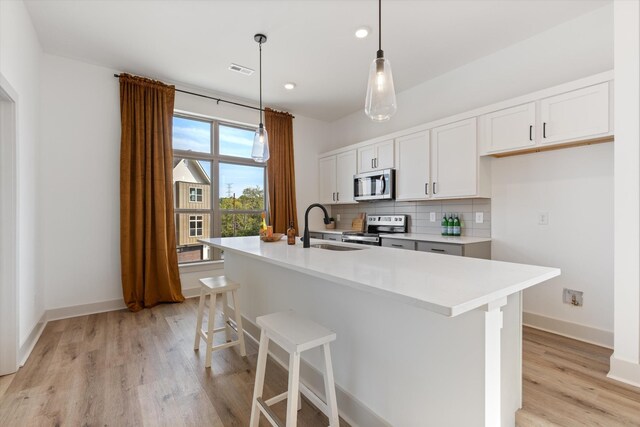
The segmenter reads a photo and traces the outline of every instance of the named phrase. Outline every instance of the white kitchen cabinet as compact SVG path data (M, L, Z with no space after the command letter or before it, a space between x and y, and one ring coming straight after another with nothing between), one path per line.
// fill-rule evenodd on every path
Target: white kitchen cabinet
M396 153L396 200L416 200L427 199L431 196L430 175L430 155L429 130L401 137L396 139L395 149Z
M478 167L476 118L471 118L432 129L431 150L431 182L432 197L437 198L466 197L478 195Z
M375 170L386 169L395 167L394 156L394 141L392 140L385 141L359 148L357 149L358 163L358 173L368 172Z
M525 104L490 113L485 115L480 118L483 129L481 135L481 148L482 154L488 154L510 150L523 149L535 145L536 105L535 101Z
M606 134L610 131L609 92L609 83L603 83L591 86L540 100L541 135L540 144L548 144L566 142L589 139Z
M353 191L353 176L356 172L356 150L350 150L345 152L320 158L318 170L319 172L319 189L320 203L325 204L338 204L355 203Z

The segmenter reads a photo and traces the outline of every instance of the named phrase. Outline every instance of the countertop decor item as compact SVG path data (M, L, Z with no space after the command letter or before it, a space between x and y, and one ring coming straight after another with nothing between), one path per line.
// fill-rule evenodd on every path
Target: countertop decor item
M262 34L255 34L254 39L259 45L259 70L260 92L259 99L260 97L260 106L259 115L260 119L259 126L256 130L254 137L252 152L251 156L256 162L265 163L270 157L267 131L263 123L262 91L262 44L267 42L267 37Z
M269 237L270 236L261 236L261 240L267 242L275 242L281 240L281 238L285 235L282 233L273 233L273 235Z
M336 225L334 218L330 218L330 222L327 224L325 224L325 228L328 229L335 229Z

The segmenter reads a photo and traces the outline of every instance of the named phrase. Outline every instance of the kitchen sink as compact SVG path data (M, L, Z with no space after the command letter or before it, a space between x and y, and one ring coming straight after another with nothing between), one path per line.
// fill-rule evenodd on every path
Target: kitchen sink
M335 251L353 251L365 249L363 246L363 248L355 247L344 246L331 244L314 244L310 245L312 248L316 248Z

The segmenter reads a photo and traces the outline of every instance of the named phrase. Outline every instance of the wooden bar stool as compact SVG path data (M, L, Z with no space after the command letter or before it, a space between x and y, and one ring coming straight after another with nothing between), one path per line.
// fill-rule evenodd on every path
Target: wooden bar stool
M228 279L224 276L216 276L207 278L200 279L201 286L200 297L198 308L194 350L199 351L200 339L203 339L207 345L205 364L206 369L211 367L212 351L218 350L237 345L239 345L241 356L246 356L246 352L239 301L236 292L241 285ZM216 307L216 298L218 294L222 294L224 319L225 326L218 328L214 328L214 324ZM231 342L231 330L227 294L231 292L234 305L235 319L237 330L237 339ZM206 331L202 330L202 323L204 311L205 300L208 294L210 296L209 303L208 325ZM214 333L225 330L226 339L226 343L215 346L213 344L213 339Z
M335 333L316 323L300 316L292 311L287 311L257 317L257 323L261 328L261 332L250 423L250 427L258 427L261 412L273 426L280 426L284 425L273 412L270 406L287 398L286 427L295 427L297 423L297 412L299 408L299 395L300 391L312 401L329 419L329 427L339 427L339 420L330 352L330 342L336 339ZM273 340L289 353L289 378L287 391L266 401L262 399L269 340ZM300 352L322 346L325 364L325 373L324 378L326 402L322 401L319 397L299 381L300 357Z

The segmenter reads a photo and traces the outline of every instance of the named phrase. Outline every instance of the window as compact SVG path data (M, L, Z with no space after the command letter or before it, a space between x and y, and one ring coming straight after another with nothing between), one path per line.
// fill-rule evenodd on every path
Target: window
M202 238L258 235L261 219L261 213L265 208L265 189L266 169L264 165L255 163L250 157L255 128L226 123L216 120L175 114L173 122L173 139L174 159L173 172L177 246L178 258L180 264L222 259L222 253L198 242Z
M190 215L189 218L189 237L202 237L203 227L203 215Z
M201 188L189 187L189 201L192 202L202 202L203 200L203 189Z

